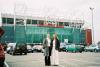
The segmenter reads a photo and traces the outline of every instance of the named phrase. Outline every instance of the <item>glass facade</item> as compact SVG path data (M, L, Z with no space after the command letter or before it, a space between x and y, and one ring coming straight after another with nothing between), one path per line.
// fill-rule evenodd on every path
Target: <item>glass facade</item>
M81 30L80 36L81 38L81 43L83 44L87 43L85 41L86 38L84 37L86 37L85 34L86 34L85 31L86 30Z
M2 17L2 20L3 24L14 24L14 20L15 19L11 18Z
M1 37L1 41L4 42L14 42L14 26L4 26L1 28L3 28L5 32L3 36Z
M3 24L7 24L7 18L3 17L2 18L2 22Z
M15 28L14 34L15 33L14 39L15 37L15 42L22 42L26 43L26 37L25 26L21 25L23 26L19 25L16 25Z
M7 18L7 24L14 24L14 21L13 23L14 19L12 18Z
M62 26L65 24L63 22L59 22L59 25Z
M64 39L68 39L68 43L73 43L77 44L84 43L85 41L85 34L83 30L80 30L80 28L67 27L61 28L47 27L40 26L42 27L31 25L34 24L43 24L44 21L42 20L35 20L27 19L27 23L26 27L23 23L24 20L22 19L17 19L15 20L19 23L16 23L15 28L13 25L11 26L3 26L4 30L6 31L2 39L2 41L9 42L19 42L34 43L42 43L44 38L45 38L47 33L50 33L52 39L53 34L56 33L57 33L58 37L61 42L64 42ZM12 24L13 23L14 19L8 18L2 18L2 21L5 25L5 23L10 24ZM63 25L65 24L62 22L57 23L62 26ZM68 22L64 25L68 26L69 24Z
M31 24L32 22L32 20L31 19L27 19L27 24Z
M32 20L32 24L37 24L37 20Z
M73 42L77 44L80 44L81 37L80 36L80 29L73 29L73 34L72 32L73 36L72 34L73 38Z

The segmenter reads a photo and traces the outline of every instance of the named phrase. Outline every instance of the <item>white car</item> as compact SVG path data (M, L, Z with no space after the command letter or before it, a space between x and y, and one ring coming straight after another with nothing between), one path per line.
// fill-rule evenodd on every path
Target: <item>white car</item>
M34 51L39 52L43 52L44 50L43 51L43 46L41 45L34 45L33 48L33 52L36 52Z
M31 45L27 45L27 49L28 53L33 52Z
M66 46L66 43L65 42L61 42L60 45L60 51L67 51L65 50Z
M8 43L7 48L7 52L9 55L14 48L16 44L17 43Z
M99 52L100 51L100 47L97 45L89 45L91 46L86 46L84 50L87 52L88 51L95 52Z

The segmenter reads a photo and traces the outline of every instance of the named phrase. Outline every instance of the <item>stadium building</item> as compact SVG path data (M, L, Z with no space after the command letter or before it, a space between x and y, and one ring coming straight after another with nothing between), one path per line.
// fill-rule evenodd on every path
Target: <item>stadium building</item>
M12 14L1 13L1 19L2 27L5 31L5 33L1 39L1 41L6 43L19 42L23 42L32 44L37 43L42 43L44 38L45 38L47 33L50 33L51 37L53 35L51 34L57 33L58 37L61 42L67 41L68 43L83 44L91 44L92 42L91 29L86 29L82 28L84 24L84 21L82 20L74 20L60 19L50 18L40 17L26 16L16 15L16 16Z

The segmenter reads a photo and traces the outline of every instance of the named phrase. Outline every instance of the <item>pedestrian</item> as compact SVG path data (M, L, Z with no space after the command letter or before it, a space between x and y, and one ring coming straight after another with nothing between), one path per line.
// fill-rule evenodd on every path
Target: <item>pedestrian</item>
M0 26L0 67L4 67L5 55L4 51L4 47L2 43L1 42L1 37L3 36L4 32L4 31Z
M50 45L51 43L50 34L47 34L47 38L45 40L44 38L43 45L44 50L45 62L45 66L50 66L51 64L50 55L51 57L51 49Z
M0 67L4 67L5 56L4 49L3 45L0 43Z
M51 46L52 52L51 50L52 62L51 60L52 64L52 65L57 66L59 65L59 54L60 42L58 38L56 32L53 36L53 38L51 42Z

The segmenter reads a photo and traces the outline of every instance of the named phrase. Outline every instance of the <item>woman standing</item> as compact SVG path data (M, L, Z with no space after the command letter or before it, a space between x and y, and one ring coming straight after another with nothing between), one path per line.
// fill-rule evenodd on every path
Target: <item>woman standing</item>
M50 45L51 43L50 34L47 34L47 37L43 42L44 53L45 59L45 66L50 66L51 64L50 58L51 54L51 49Z
M60 43L57 37L57 34L54 34L53 36L53 40L51 42L52 54L52 64L56 66L60 65L59 64L59 53Z

